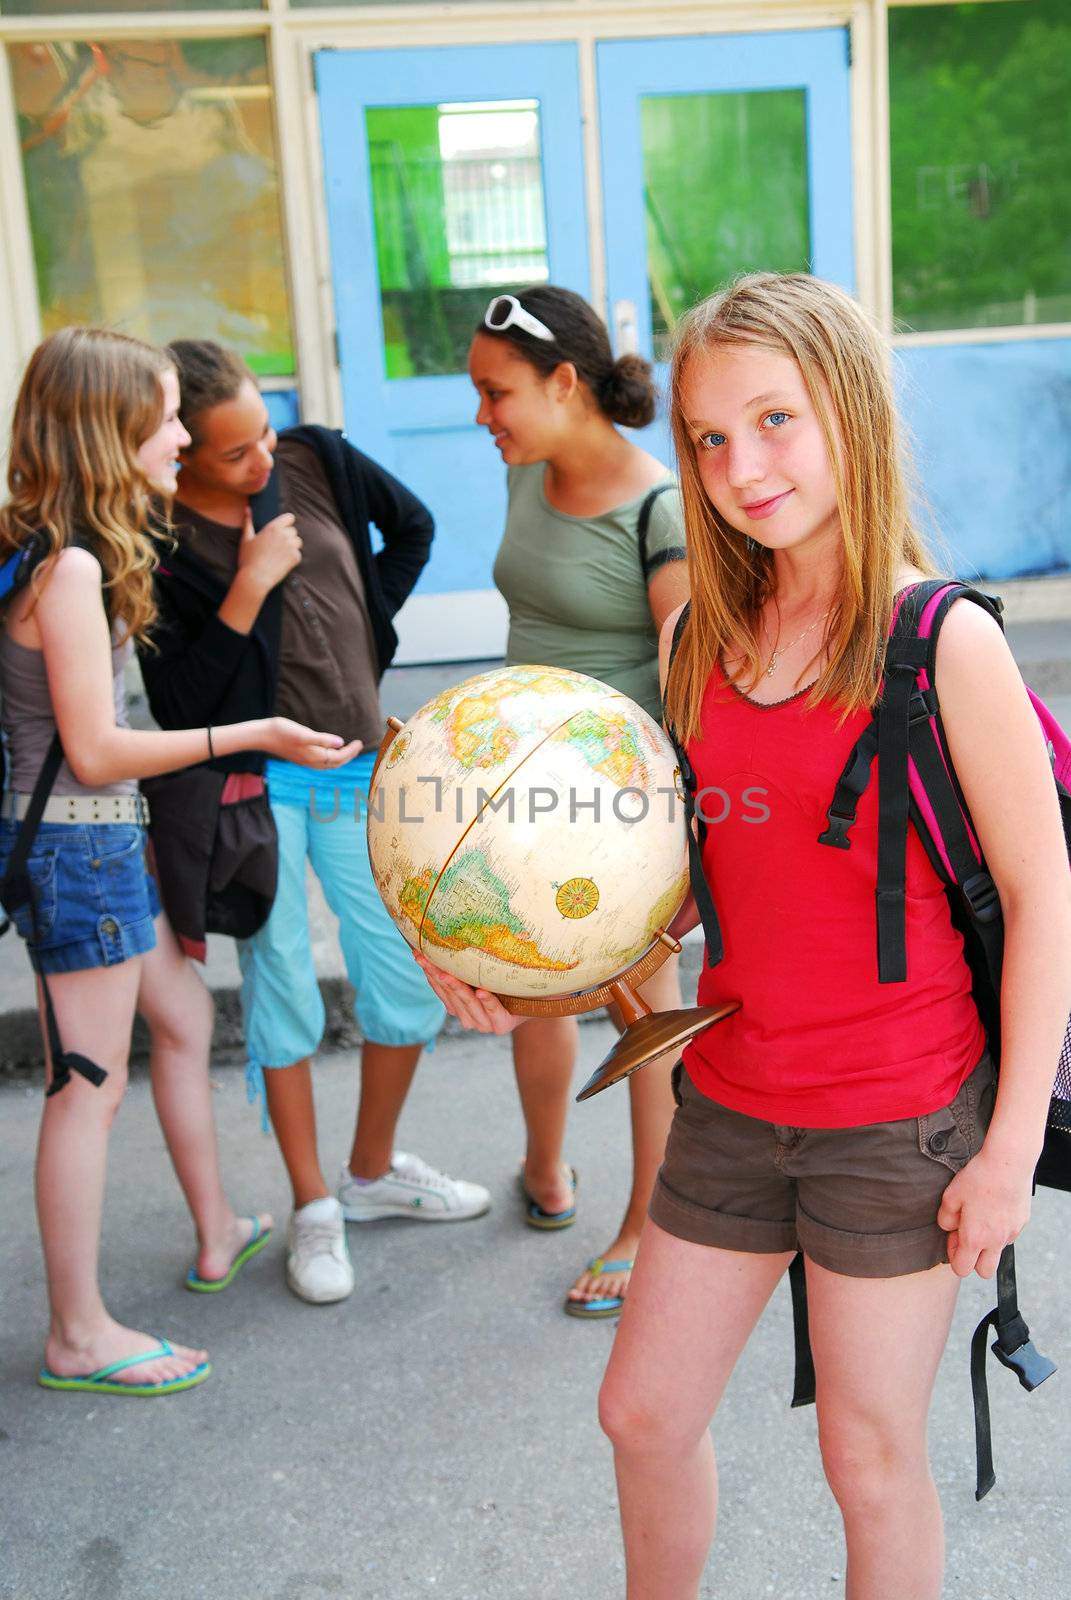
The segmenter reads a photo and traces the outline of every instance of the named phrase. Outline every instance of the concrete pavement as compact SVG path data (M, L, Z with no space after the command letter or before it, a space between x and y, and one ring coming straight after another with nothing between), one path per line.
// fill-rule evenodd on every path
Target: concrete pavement
M494 1208L484 1219L442 1228L401 1219L348 1230L359 1286L343 1305L309 1308L285 1290L280 1237L221 1296L190 1296L180 1285L192 1252L188 1219L169 1169L144 1076L136 1074L113 1136L102 1267L113 1310L144 1327L210 1347L216 1371L202 1388L158 1402L44 1392L34 1384L46 1314L31 1198L31 1168L40 1092L38 1085L0 1083L0 1278L4 1296L0 1379L0 1600L471 1600L619 1600L624 1591L610 1452L597 1427L594 1400L615 1327L566 1319L559 1304L573 1273L610 1240L624 1200L628 1142L625 1090L617 1088L572 1111L567 1149L580 1174L578 1223L549 1236L524 1228L513 1187L522 1131L505 1043L452 1036L422 1065L402 1121L402 1146L493 1188ZM976 1506L967 1353L971 1328L991 1303L991 1286L967 1282L936 1389L932 1449L948 1525L948 1596L971 1600L1066 1600L1070 1583L1066 1512L1071 1499L1071 1286L1067 1250L1071 1197L1043 1193L1019 1250L1022 1305L1040 1346L1062 1370L1032 1397L990 1359L998 1487ZM779 1289L737 1371L715 1428L723 1480L722 1535L702 1588L703 1600L818 1600L844 1592L838 1518L819 1471L813 1410L789 1412L792 1348L787 1289ZM245 1103L240 1072L217 1071L219 1135L230 1189L243 1208L273 1207L282 1233L288 1198L277 1154ZM322 1057L315 1068L324 1160L335 1164L349 1148L356 1060L349 1052ZM608 1025L584 1028L577 1084L609 1045Z

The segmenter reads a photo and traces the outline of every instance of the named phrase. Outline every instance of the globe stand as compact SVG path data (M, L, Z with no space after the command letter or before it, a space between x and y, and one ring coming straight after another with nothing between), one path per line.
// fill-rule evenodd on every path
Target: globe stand
M628 969L610 982L572 995L545 998L498 995L503 1006L511 1015L557 1017L586 1013L612 1004L617 1007L625 1027L620 1037L576 1097L578 1102L588 1099L661 1056L680 1047L703 1030L739 1009L738 1000L714 1006L654 1012L637 991L672 954L680 954L681 943L662 930L648 951ZM379 749L369 789L373 786L380 766L403 723L391 715Z
M573 995L544 999L498 995L503 1007L514 1016L563 1016L589 1012L607 1005L616 1005L625 1028L618 1040L577 1096L577 1102L586 1100L664 1054L677 1049L700 1032L739 1009L740 1001L731 1001L721 1005L654 1012L637 990L670 956L679 953L682 945L667 933L661 932L649 951L621 975L605 984Z

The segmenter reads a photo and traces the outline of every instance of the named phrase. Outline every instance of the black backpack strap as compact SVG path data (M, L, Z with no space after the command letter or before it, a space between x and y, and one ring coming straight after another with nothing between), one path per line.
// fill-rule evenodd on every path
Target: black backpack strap
M988 1330L992 1326L997 1336L991 1348L1001 1364L1013 1371L1024 1389L1031 1393L1056 1371L1055 1364L1037 1351L1030 1338L1029 1330L1018 1309L1014 1246L1009 1243L1002 1252L997 1271L997 1305L979 1324L972 1338L971 1355L971 1376L975 1421L976 1461L976 1500L983 1498L995 1484L986 1367L986 1346Z
M278 466L273 466L272 473L264 488L250 498L249 503L254 528L257 533L281 513L281 504Z
M963 597L981 606L1003 628L1000 601L965 585L935 582L919 586L923 606L941 587L945 590L930 622L926 640L928 651L925 686L920 693L926 715L911 717L910 754L933 816L940 844L938 849L927 819L920 816L913 800L911 814L941 880L957 888L971 920L975 939L983 951L993 992L999 995L1003 956L1003 926L998 891L976 848L970 828L966 804L958 783L945 737L935 685L936 652L940 629L953 603Z
M687 552L685 546L670 546L649 559L647 546L650 522L655 502L662 494L677 487L676 482L668 481L657 485L651 489L642 502L637 519L637 534L641 569L645 585L654 571L668 562L686 559Z
M791 1295L794 1339L794 1380L791 1408L814 1404L816 1395L816 1378L809 1335L808 1305L804 1256L798 1250L789 1267L789 1280Z
M672 725L667 720L666 730L674 749L683 787L690 887L704 932L706 965L712 967L718 964L724 957L724 944L713 896L704 874L702 857L707 833L707 825L696 806L697 779L689 758ZM667 680L687 624L690 611L690 602L684 605L674 629L667 666Z
M0 890L0 898L8 911L33 903L32 889L27 870L28 857L39 828L45 805L63 761L63 752L59 734L55 732L51 741L32 793L27 814L20 825ZM7 915L0 929L0 934L6 932L11 922Z
M27 813L20 826L0 891L4 907L9 911L29 904L35 940L28 946L32 963L42 986L47 1036L52 1066L52 1078L45 1096L54 1095L69 1082L73 1071L95 1086L100 1086L108 1074L93 1061L77 1052L64 1050L46 976L39 966L36 953L37 929L36 899L27 868L29 854L38 831L46 802L63 761L62 745L58 731L54 735L34 787ZM0 934L7 930L11 919L5 918Z
M885 679L877 716L879 761L879 807L876 900L879 983L898 982L906 980L906 862L909 804L908 758L909 754L909 711L917 673L926 660L925 640L893 637L886 652Z

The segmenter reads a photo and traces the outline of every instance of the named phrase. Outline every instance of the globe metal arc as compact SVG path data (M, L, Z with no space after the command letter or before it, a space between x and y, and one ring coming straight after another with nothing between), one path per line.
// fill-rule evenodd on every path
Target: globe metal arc
M666 932L688 895L687 845L680 777L672 747L657 722L620 692L583 674L539 666L513 666L478 675L437 695L403 724L389 718L368 794L368 844L373 876L387 910L408 943L437 965L471 985L493 991L513 1015L559 1017L616 1005L625 1032L577 1098L588 1098L736 1009L736 1004L653 1013L636 991L680 945Z

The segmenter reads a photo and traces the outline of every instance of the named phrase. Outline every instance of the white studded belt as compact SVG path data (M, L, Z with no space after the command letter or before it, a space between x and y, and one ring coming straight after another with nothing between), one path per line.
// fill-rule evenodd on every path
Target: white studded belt
M41 820L49 824L131 824L147 826L149 815L147 803L139 793L129 794L99 794L53 795L46 801ZM4 796L2 814L5 819L19 821L24 819L29 809L31 796L23 793L10 793Z

